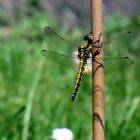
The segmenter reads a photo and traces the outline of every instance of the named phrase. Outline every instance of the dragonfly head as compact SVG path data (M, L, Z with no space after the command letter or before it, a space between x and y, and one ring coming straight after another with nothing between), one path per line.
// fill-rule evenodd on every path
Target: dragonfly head
M91 44L92 44L93 40L92 33L90 31L90 33L86 35L83 37L84 41L86 41Z

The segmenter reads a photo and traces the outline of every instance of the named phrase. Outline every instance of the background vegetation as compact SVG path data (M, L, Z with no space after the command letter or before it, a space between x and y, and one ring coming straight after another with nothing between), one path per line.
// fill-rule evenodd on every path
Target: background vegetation
M0 107L0 140L26 140L26 132L28 129L28 140L51 140L51 134L54 129L60 127L70 128L74 134L74 140L91 140L92 135L91 126L91 117L92 113L91 104L92 92L91 85L91 75L85 74L83 81L79 90L77 100L73 103L70 102L71 95L76 75L76 71L66 68L44 58L39 52L43 49L47 49L47 43L46 36L43 31L43 27L47 25L55 26L56 30L66 38L72 41L74 41L84 35L87 29L83 30L83 26L77 28L76 26L71 29L66 27L64 29L49 13L41 14L32 6L33 9L29 16L21 16L19 21L13 24L9 24L9 21L5 18L1 20L0 41ZM124 33L129 30L133 30L133 34L130 38L122 37L117 39L111 40L110 47L105 46L105 51L107 51L107 56L127 55L131 57L135 60L135 64L129 67L105 74L105 104L106 118L105 122L106 126L106 139L111 140L123 139L132 140L139 140L140 132L139 123L140 125L140 99L139 95L140 91L140 60L139 56L140 52L140 33L139 35L140 27L140 20L139 16L125 17L119 15L105 16L104 23L105 39L109 40L120 33ZM31 5L37 5L35 2L30 0ZM63 45L58 42L58 46ZM121 65L125 65L122 62Z

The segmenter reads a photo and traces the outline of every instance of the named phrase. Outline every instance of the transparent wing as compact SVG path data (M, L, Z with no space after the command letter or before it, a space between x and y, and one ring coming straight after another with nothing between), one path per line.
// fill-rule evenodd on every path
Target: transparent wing
M125 69L134 64L134 60L131 58L127 56L116 56L114 57L104 57L104 62L104 67L105 73L109 73L114 71L121 70ZM99 57L98 57L95 59L98 63L99 60L103 59L103 58ZM100 65L99 63L98 65Z
M129 48L127 47L130 46L131 43L137 35L137 32L135 31L125 31L127 32L123 32L118 34L108 35L104 35L104 39L103 44L104 52L108 51L107 52L111 49L116 48L115 51L119 52L124 50ZM98 39L97 41L94 41L98 43Z
M74 49L79 47L79 46L73 42L69 41L70 40L65 39L61 36L54 30L50 27L49 26L45 26L47 27L44 27L44 32L45 32L48 44L48 46L46 46L50 49L48 50L55 51L61 53L65 53L69 54L74 50L76 50Z
M60 65L60 66L64 68L68 68L72 70L77 70L78 68L79 60L77 56L75 55L71 56L73 55L66 55L61 53L61 54L51 51L46 50L42 50L41 53L41 54L47 58L47 59L51 60L56 63Z
M107 37L105 41L104 42L104 46L106 46L113 43L114 42L122 43L123 42L128 41L128 39L131 39L134 35L135 33L132 31L130 30L128 31L114 35L110 37L109 38L108 40Z

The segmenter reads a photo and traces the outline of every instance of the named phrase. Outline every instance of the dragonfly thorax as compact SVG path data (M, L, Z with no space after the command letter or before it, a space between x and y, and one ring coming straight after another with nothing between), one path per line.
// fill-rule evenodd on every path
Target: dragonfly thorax
M81 59L85 61L90 57L90 50L92 50L88 47L89 48L85 47L79 47L78 50L78 55L77 55L79 59Z

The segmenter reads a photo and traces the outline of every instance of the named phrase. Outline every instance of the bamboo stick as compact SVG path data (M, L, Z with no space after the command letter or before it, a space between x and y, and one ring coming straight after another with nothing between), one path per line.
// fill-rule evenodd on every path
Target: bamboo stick
M103 140L105 139L104 130L104 71L102 63L103 65L103 60L98 60L99 63L98 63L93 60L93 65L92 69L93 76L92 77L93 85L93 102L92 106L93 110L93 116L92 125L93 135L92 139L95 140ZM103 37L102 28L102 0L91 0L91 11L92 15L91 18L92 25L91 25L93 37L93 54L96 52L100 52L98 56L103 57L103 49L95 48L97 47L101 47L102 48ZM95 58L96 60L96 55ZM96 47L94 47L95 45ZM101 49L101 53L100 51Z

